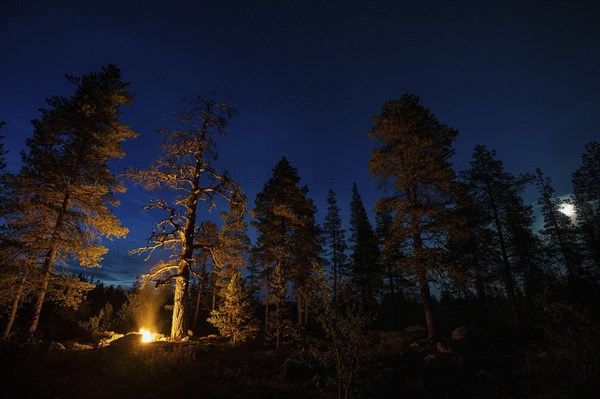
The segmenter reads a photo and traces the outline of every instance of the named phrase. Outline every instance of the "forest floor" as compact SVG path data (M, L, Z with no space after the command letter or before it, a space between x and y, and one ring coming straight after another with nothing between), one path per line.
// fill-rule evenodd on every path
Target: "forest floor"
M69 342L61 344L42 342L35 344L5 344L0 347L1 398L138 398L143 399L193 397L204 398L307 398L337 397L335 385L324 368L303 360L306 355L293 348L275 349L260 339L238 346L233 346L218 337L195 339L180 343L168 342L140 343L140 335L130 334L101 349ZM370 361L356 378L362 385L361 398L574 398L593 397L591 392L574 392L570 386L562 387L555 382L547 385L542 381L532 381L526 372L528 353L526 346L485 342L448 342L434 345L424 340L409 342L391 333L374 337Z

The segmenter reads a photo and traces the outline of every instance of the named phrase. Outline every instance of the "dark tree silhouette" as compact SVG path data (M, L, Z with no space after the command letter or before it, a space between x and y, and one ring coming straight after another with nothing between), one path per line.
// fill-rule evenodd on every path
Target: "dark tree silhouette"
M284 156L274 168L272 177L268 180L263 189L256 197L254 213L255 219L252 223L258 232L256 248L254 255L262 266L266 289L266 304L268 309L270 278L277 264L281 264L285 278L293 281L298 310L298 324L306 324L308 320L308 298L311 287L311 276L319 251L317 240L318 233L314 217L316 210L312 200L307 198L308 188L300 185L300 178L297 171Z
M358 191L355 182L352 187L351 215L350 216L350 230L351 234L350 238L352 254L351 253L352 264L351 277L354 285L358 293L362 310L367 314L373 314L375 307L375 296L380 284L381 278L379 268L378 250L377 239L367 215L362 199Z
M433 337L435 333L432 302L429 284L431 270L442 266L439 261L441 249L444 243L446 231L453 226L448 217L448 208L452 203L456 187L455 174L450 164L450 158L454 152L452 145L458 131L438 122L431 112L419 104L419 98L412 95L404 95L398 100L386 102L382 107L380 115L372 117L373 127L368 135L380 141L382 146L373 150L369 164L372 175L379 179L381 187L390 192L378 202L377 207L380 211L393 210L393 228L397 232L398 244L407 247L407 256L404 261L405 270L416 277L419 285L429 337Z
M595 274L600 276L600 142L592 141L585 146L585 151L582 155L582 165L572 174L573 186L573 203L575 207L577 221L579 226L579 230L585 244L585 252L586 258L590 260L591 266L595 267Z
M342 279L347 273L347 257L345 252L347 248L345 236L345 231L342 227L341 219L339 214L340 210L337 204L335 193L329 189L327 200L328 207L323 226L323 233L326 255L330 263L332 269L333 291L333 300L335 301L339 289L339 285Z

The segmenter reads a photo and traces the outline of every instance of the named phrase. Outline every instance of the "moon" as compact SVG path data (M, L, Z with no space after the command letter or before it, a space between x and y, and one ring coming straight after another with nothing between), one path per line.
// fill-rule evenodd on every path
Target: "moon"
M575 207L571 204L562 204L559 210L561 210L559 211L567 216L571 217L575 215Z

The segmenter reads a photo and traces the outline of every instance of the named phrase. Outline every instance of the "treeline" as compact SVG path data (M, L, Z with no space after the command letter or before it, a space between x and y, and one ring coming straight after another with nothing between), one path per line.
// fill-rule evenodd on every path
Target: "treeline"
M37 119L18 174L7 173L2 161L1 302L3 308L4 338L9 337L20 308L30 319L20 332L31 339L36 335L43 306L47 301L74 308L83 303L87 308L77 326L90 330L140 327L144 293L150 283L166 292L171 323L154 320L155 328L170 328L170 336L177 341L213 327L236 343L263 334L278 347L302 331L318 328L323 333L359 342L364 329L400 329L410 324L424 324L431 340L455 326L463 324L517 331L531 330L542 321L549 304L565 303L583 314L597 315L600 268L600 143L592 142L585 147L581 165L573 174L573 192L568 198L557 198L550 179L539 170L517 175L507 170L494 151L480 144L474 148L471 162L465 170L455 170L451 163L458 131L442 123L411 94L385 103L367 135L380 144L372 153L368 167L382 190L371 221L355 183L348 214L342 211L332 190L328 193L326 218L321 226L315 219L317 209L295 166L285 157L279 161L251 208L241 186L217 166L216 140L227 132L228 121L238 113L228 104L196 96L178 115L179 127L160 131L164 138L159 157L146 169L131 169L116 177L108 166L111 159L125 156L120 144L138 134L119 120L119 108L134 101L117 67L111 65L81 77L66 76L76 89L71 97L52 97ZM97 267L106 251L101 239L126 236L127 232L110 208L119 204L114 194L125 192L124 179L140 185L158 197L143 208L164 214L149 234L147 245L132 252L150 257L157 250L162 257L131 292L113 291L64 272L66 266ZM540 193L537 204L525 203L522 193L532 184ZM213 209L221 210L221 224L202 220L202 215ZM538 206L543 217L543 229L534 232L534 206ZM252 244L247 235L248 219L258 235ZM167 314L163 305L155 313Z

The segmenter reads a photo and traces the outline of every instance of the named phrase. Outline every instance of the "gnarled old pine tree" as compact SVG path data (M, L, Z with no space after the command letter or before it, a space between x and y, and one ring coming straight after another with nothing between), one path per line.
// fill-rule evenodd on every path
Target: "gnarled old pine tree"
M159 130L165 137L162 147L162 153L150 168L143 170L129 170L128 177L149 190L171 190L176 196L168 201L164 199L152 201L144 210L157 209L167 213L165 218L156 223L156 227L147 240L148 244L131 252L137 254L147 252L149 258L156 249L171 251L171 258L165 262L159 262L145 278L155 281L156 285L168 284L175 280L175 289L171 331L171 338L179 340L187 335L187 309L190 276L194 271L194 251L206 245L198 240L199 228L197 221L199 203L205 203L209 210L217 207L217 199L221 198L228 202L234 201L240 197L233 194L240 189L227 175L216 170L214 163L217 157L215 139L215 135L225 135L229 120L237 112L227 104L197 97L190 101L186 110L176 115L182 123L182 128L173 130L165 129Z
M435 268L440 268L440 252L445 239L447 229L451 227L451 222L448 217L448 208L452 203L456 186L455 175L449 160L453 153L452 143L457 135L457 131L438 122L431 112L419 104L419 98L412 95L403 95L399 100L389 101L383 105L380 115L372 117L373 127L368 135L381 141L382 146L373 150L369 165L373 176L380 179L380 186L387 189L388 195L378 201L377 208L381 211L388 209L393 211L393 228L397 233L398 245L404 245L407 250L407 255L402 262L407 272L416 276L421 295L429 338L435 335L432 301L429 285L430 271Z
M32 121L34 128L33 136L26 141L30 151L22 156L23 165L18 176L10 176L7 182L11 195L7 225L9 230L14 232L31 263L35 265L34 281L37 297L29 330L30 339L36 333L44 301L49 291L55 268L60 264L77 262L84 267L97 266L108 249L102 245L101 237L124 237L127 232L110 210L109 206L119 205L113 194L126 190L110 169L108 163L112 158L122 158L125 154L120 144L126 139L136 137L137 133L119 121L120 107L132 103L133 97L127 90L128 84L122 81L120 71L114 64L95 72L78 77L67 75L67 80L75 86L75 94L69 97L57 96L47 100L49 108L41 109L41 117Z

